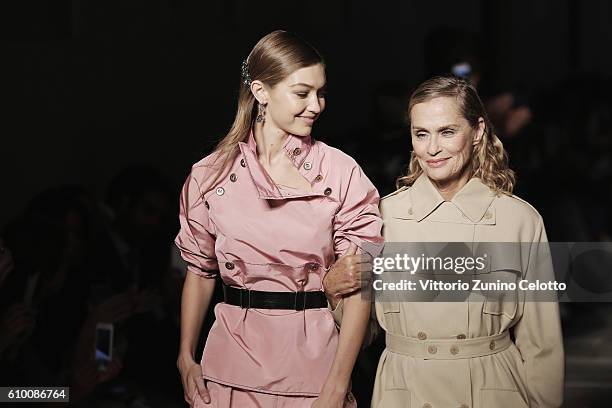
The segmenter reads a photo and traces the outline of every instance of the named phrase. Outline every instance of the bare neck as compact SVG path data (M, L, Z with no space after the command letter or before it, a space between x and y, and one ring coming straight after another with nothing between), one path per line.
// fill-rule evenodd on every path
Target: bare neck
M256 122L254 126L254 136L257 146L258 159L263 164L271 164L281 158L283 153L282 149L289 135L285 132L266 121L262 124Z

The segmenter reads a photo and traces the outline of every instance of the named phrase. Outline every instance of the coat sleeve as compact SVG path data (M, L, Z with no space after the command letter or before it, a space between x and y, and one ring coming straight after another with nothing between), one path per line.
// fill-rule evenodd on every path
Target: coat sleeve
M180 229L174 241L187 265L187 271L205 278L214 278L218 273L218 265L215 253L215 241L216 237L209 217L209 213L197 182L192 172L187 178L182 188L179 206L179 213Z
M564 352L559 307L557 301L548 301L528 299L523 304L524 310L521 318L514 327L516 345L520 352L523 360L526 374L526 382L531 407L561 407L563 400L564 374ZM540 217L530 251L528 266L524 279L533 282L537 279L544 281L554 280L553 266L544 225Z
M341 193L342 204L334 219L334 246L336 258L346 254L351 241L358 247L357 253L366 253L373 257L379 256L384 242L381 234L382 222L378 206L380 198L377 190L356 163L347 176L346 187ZM378 331L375 317L370 319L363 345L371 344ZM337 326L340 327L343 313L343 300L341 299L335 309L330 309Z
M340 195L341 205L335 216L333 227L334 251L337 258L345 254L351 241L358 246L358 253L367 253L374 257L378 255L382 249L383 239L381 235L382 221L378 207L380 197L377 190L356 162L343 182L343 187Z

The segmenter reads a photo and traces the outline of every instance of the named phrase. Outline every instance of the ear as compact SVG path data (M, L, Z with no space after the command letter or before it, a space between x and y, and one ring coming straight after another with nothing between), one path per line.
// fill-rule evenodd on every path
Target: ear
M485 123L484 118L480 117L479 117L477 126L474 137L473 144L474 146L480 143L484 135L486 126Z
M269 96L267 90L266 90L264 85L261 81L257 80L253 80L255 81L252 81L250 89L255 98L260 104L265 105L269 102L268 101Z

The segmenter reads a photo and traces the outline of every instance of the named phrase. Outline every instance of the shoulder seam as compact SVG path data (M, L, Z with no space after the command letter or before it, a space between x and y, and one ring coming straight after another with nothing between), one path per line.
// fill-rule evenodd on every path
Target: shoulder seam
M398 194L399 193L403 191L404 191L410 187L408 186L403 186L393 192L390 193L382 197L381 196L381 200L391 197Z
M538 219L542 219L542 217L538 210L530 203L524 199L516 195L513 194L507 197L514 199L515 199L520 202L527 206L534 214Z

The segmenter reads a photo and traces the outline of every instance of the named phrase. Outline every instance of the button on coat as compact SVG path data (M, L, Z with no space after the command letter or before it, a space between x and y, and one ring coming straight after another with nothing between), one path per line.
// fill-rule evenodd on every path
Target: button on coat
M412 357L385 350L379 362L372 401L372 407L431 406L435 407L466 406L477 408L504 407L558 407L562 404L564 369L564 357L558 304L554 302L526 301L521 296L513 299L451 302L376 302L375 306L378 323L385 332L432 344L427 351L432 355L448 353L450 358L443 360ZM449 242L481 243L512 242L530 244L520 247L535 248L546 244L547 240L542 218L532 206L515 196L497 195L478 178L473 178L449 201L445 201L427 177L422 174L411 187L404 187L381 199L381 212L384 221L383 234L386 242ZM520 253L516 262L491 266L490 274L507 274L509 270L519 279L553 281L552 264L548 255L533 249L528 253ZM516 342L488 341L482 344L484 349L473 357L469 348L464 349L462 343L505 333L513 330ZM400 389L406 403L394 403ZM451 345L438 348L449 341Z
M335 260L347 251L351 242L355 243L361 252L376 256L382 248L381 219L378 207L379 197L375 188L352 158L338 150L310 137L288 136L282 149L303 177L311 183L312 191L278 187L258 161L256 144L252 131L245 142L240 142L236 157L214 185L206 186L214 176L213 165L218 156L214 153L194 164L181 192L179 218L181 227L175 242L188 266L188 272L203 278L213 278L219 274L225 284L252 290L293 292L322 290L322 279ZM249 390L285 395L315 396L319 394L333 361L338 341L338 331L329 309L290 310L250 309L220 303L214 308L216 320L208 336L202 358L202 372L204 377L219 383ZM315 175L325 175L326 184L317 183ZM310 171L303 165L310 162Z

